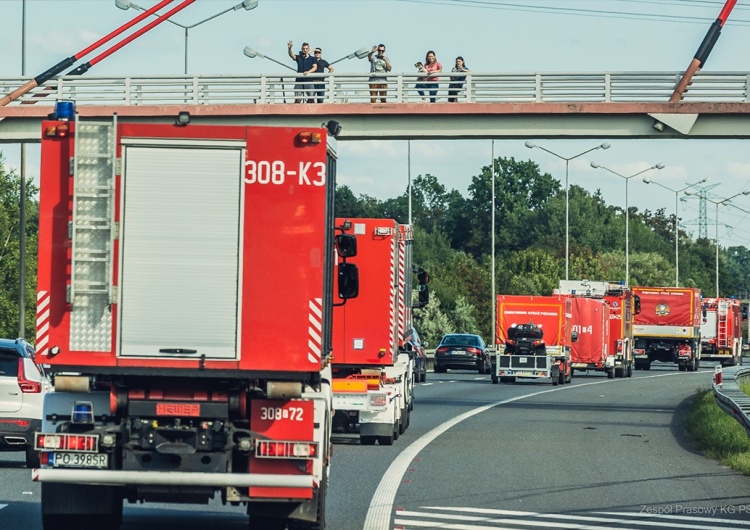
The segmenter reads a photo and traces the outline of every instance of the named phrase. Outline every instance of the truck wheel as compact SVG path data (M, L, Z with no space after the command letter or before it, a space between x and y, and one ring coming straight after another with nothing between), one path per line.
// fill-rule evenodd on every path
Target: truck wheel
M399 440L397 439L401 436L399 435L404 432L405 428L403 426L404 417L403 412L404 412L402 409L402 414L400 419L394 424L393 432L393 436L394 440Z
M491 379L492 384L498 384L499 381L497 376L492 374Z
M613 379L615 376L615 372L614 368L607 371L607 378L609 379Z
M360 444L363 445L374 445L377 440L377 436L360 436Z
M250 528L254 530L286 530L287 526L286 518L258 515L250 515Z
M394 441L394 435L393 433L389 436L378 436L377 438L378 442L380 445L389 446L393 445Z
M678 370L681 371L686 371L687 367L685 364L679 364L678 366Z
M623 378L625 375L625 368L626 367L622 366L614 369L614 376L617 378Z
M632 377L633 369L632 363L628 363L626 370L626 377Z
M700 366L700 358L696 357L695 360L695 365L694 370L697 372Z
M324 476L318 493L316 509L316 521L303 521L296 519L289 519L288 524L288 530L325 530L326 524L325 511L327 491L329 479L328 470L328 465L324 469Z
M119 530L122 522L122 516L123 498L121 489L117 487L95 486L88 486L73 484L42 483L42 520L44 530L79 530L97 529L106 530Z

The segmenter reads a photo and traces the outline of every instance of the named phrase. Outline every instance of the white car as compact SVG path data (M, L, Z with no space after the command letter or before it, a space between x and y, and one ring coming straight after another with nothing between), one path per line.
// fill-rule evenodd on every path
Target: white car
M43 367L35 363L35 352L32 346L23 339L0 339L0 451L24 451L26 456L25 460L28 467L39 467L39 457L33 447L35 433L41 428L43 399L47 392L51 391L51 385Z

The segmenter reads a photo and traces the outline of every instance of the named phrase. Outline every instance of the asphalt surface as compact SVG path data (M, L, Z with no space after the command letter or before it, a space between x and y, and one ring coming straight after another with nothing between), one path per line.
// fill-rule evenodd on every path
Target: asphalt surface
M356 436L336 437L327 512L328 530L438 528L481 530L487 528L750 528L750 479L706 458L694 448L684 431L683 417L696 390L710 387L712 368L696 373L678 372L675 366L655 363L649 372L634 372L633 378L608 380L603 374L577 372L571 385L557 386L541 383L491 384L489 377L466 371L450 371L445 374L428 373L427 382L416 386L416 404L408 431L391 446L360 446ZM209 505L126 505L123 530L247 529L243 507L224 507L216 501ZM40 530L39 485L30 481L30 472L23 467L23 453L0 453L0 530Z

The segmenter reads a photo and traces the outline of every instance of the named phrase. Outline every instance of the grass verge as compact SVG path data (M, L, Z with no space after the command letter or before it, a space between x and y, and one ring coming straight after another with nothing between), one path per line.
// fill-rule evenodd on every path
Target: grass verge
M750 475L750 439L742 426L733 418L721 410L716 404L711 390L703 390L698 392L686 416L686 426L689 434L699 449L703 450L708 457L716 460L746 475ZM750 390L749 384L745 391Z

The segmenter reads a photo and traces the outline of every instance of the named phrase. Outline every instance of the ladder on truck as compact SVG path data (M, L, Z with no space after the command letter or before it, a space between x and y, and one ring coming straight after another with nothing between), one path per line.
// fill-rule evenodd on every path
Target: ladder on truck
M76 113L74 155L70 165L73 178L72 220L69 233L72 244L71 265L71 280L68 293L68 300L71 305L70 349L80 351L110 351L112 346L112 319L111 304L116 302L112 277L113 266L114 226L114 185L117 168L115 135L116 131L117 115L110 121L81 121Z
M730 346L728 342L728 324L727 320L728 314L728 308L729 304L727 300L719 300L717 306L717 346L720 348L724 347L725 348Z

